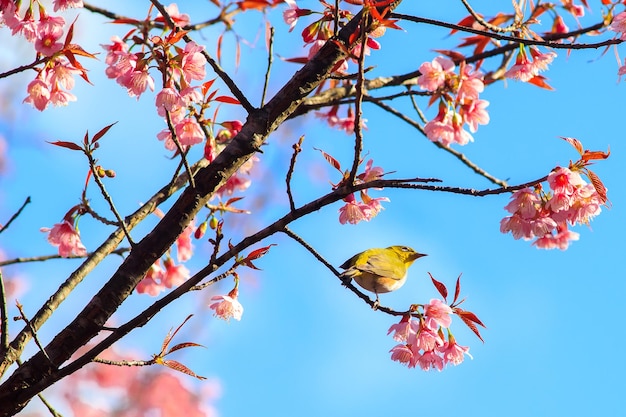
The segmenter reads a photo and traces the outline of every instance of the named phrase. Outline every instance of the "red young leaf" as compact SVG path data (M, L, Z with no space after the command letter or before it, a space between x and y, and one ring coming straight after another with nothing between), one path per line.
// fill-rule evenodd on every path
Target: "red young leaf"
M544 76L540 75L536 75L527 82L534 85L536 85L535 86L549 90L553 90L555 89L548 84L547 85L546 79Z
M205 96L213 84L215 80L215 77L214 79L204 82L201 87L202 94Z
M177 344L171 348L167 351L166 355L176 351L182 349L189 347L204 347L204 346L197 343L191 342L183 342L185 343L181 343Z
M94 135L91 142L92 144L96 142L104 136L112 126L116 124L118 122L115 122L111 124L107 126L106 126Z
M607 190L606 188L598 176L591 170L587 169L586 171L587 175L594 187L596 191L601 199L602 203L604 204L608 201L607 194Z
M462 274L460 274L456 282L454 298L452 304L455 304L460 294L461 287L460 284L460 279Z
M566 141L575 148L580 155L583 155L583 147L582 143L578 140L574 138L568 137L559 137L562 139Z
M186 318L173 332L170 328L170 330L165 338L163 342L161 351L159 356L162 356L166 354L167 346L168 348L169 344L173 338L182 327L193 315L191 314L186 317Z
M49 143L58 146L73 150L77 150L81 151L82 149L80 146L75 143L71 142L63 141L58 141L54 142L47 142Z
M457 307L458 308L454 308L454 313L458 315L461 319L476 335L480 339L484 344L484 342L476 325L477 324L483 327L485 327L484 325L473 312L465 311Z
M484 341L480 334L479 330L478 329L474 323L472 321L461 315L460 316L461 320L473 331L480 340L484 343Z
M485 326L477 316L473 313L472 312L463 310L458 307L454 309L455 314L459 315L459 317L469 320L483 327L485 327Z
M428 273L435 287L445 300L446 300L448 293L446 286L441 282L437 281L430 273L431 272Z
M237 105L241 103L236 99L228 96L219 96L214 99L214 100L220 102L229 104L233 104Z
M606 153L602 151L593 151L585 150L581 158L584 161L596 160L600 160L607 159L610 155L610 149L608 149Z
M162 365L166 366L172 369L183 373L201 380L206 379L206 377L200 376L196 374L187 367L179 362L178 361L168 360L163 360Z
M257 249L251 252L250 253L250 254L244 259L248 261L257 259L265 255L269 250L272 246L276 246L278 244L271 244L267 246Z
M217 53L216 53L218 62L221 66L221 58L222 52L221 54L222 48L223 33L219 35L217 39Z
M338 161L327 153L320 149L316 148L313 148L321 152L324 158L336 169L340 172L342 172L340 164Z

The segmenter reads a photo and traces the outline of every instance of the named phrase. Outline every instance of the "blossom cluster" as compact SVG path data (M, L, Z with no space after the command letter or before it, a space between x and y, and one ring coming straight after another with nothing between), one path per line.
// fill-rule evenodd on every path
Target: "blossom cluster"
M505 77L525 82L530 82L539 85L543 87L547 87L543 80L544 78L538 73L547 70L548 66L554 59L557 55L553 52L542 53L535 47L529 47L527 53L527 48L524 46L520 46L519 51L516 57L516 62L510 69L505 72Z
M343 199L347 203L339 209L339 220L341 224L356 224L362 221L369 221L379 213L383 208L381 202L386 201L391 201L386 197L372 198L367 194L367 190L360 190L360 201L356 199L354 192ZM365 171L357 176L356 183L364 183L382 178L384 172L381 167L373 167L373 160L370 159L366 164Z
M40 111L44 110L51 104L55 106L64 106L72 101L76 101L76 97L68 91L74 87L74 75L81 74L85 79L86 75L75 59L73 63L61 53L69 48L66 52L73 57L71 50L80 51L82 55L91 56L75 45L68 45L72 37L64 31L65 21L63 17L49 15L44 6L39 3L38 16L36 20L32 4L23 11L19 7L20 2L5 1L0 3L0 24L6 25L11 31L13 35L20 35L31 44L44 66L37 71L37 76L28 85L27 90L28 96L23 100ZM83 7L83 0L53 0L54 11L62 11L68 8L76 8Z
M514 238L527 240L536 239L532 244L539 248L548 249L558 248L562 250L567 249L570 241L578 240L579 234L569 230L567 225L588 224L590 220L601 212L601 206L606 201L598 192L592 183L587 183L578 172L568 168L558 167L549 174L547 180L551 193L543 193L540 186L533 189L528 187L512 193L511 200L505 208L512 215L501 219L500 228L502 233L511 232Z
M418 366L423 370L435 369L442 371L445 365L450 364L457 365L464 361L465 354L471 358L468 347L458 345L449 329L452 321L453 309L441 300L433 299L423 307L424 313L415 318L408 314L403 316L400 322L392 325L388 330L388 334L393 333L393 339L400 343L391 349L391 359L406 365L410 368ZM447 341L442 330L447 328Z
M423 63L419 69L421 75L417 78L417 83L422 89L433 93L433 99L440 97L438 114L423 127L428 138L445 146L455 143L462 146L474 140L472 136L463 126L468 126L470 132L475 133L479 124L483 125L488 124L490 119L486 109L490 102L479 98L480 93L484 90L483 76L479 71L474 71L472 65L461 64L459 75L455 73L456 66L451 59L440 56L429 62Z

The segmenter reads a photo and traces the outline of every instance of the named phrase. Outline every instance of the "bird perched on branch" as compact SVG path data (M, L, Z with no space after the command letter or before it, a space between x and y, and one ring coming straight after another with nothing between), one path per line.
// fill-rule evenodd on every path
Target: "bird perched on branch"
M359 286L376 294L376 307L378 304L378 295L399 289L406 281L407 271L413 262L419 258L427 255L419 253L407 246L392 246L385 248L372 248L355 255L343 263L340 267L346 270L341 274L341 278L354 279Z

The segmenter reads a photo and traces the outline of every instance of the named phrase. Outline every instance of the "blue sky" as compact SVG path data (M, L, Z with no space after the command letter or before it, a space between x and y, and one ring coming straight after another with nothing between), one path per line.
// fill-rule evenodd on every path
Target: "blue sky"
M230 291L231 282L223 282L210 294L189 296L182 303L164 310L151 324L131 334L123 346L145 349L146 356L158 350L164 334L191 313L196 314L180 337L207 345L207 349L189 350L177 357L200 374L221 380L224 394L216 405L222 416L254 415L347 416L412 413L478 416L556 416L617 415L626 405L623 376L626 364L621 358L626 340L621 306L626 292L624 257L624 145L622 129L624 84L617 84L617 65L612 48L603 57L601 50L576 51L568 57L562 50L546 75L556 91L551 92L518 82L496 83L481 96L489 101L490 125L480 127L473 143L459 150L492 174L515 184L542 177L557 165L565 165L578 154L558 136L574 136L591 150L611 150L611 158L592 167L608 188L611 205L587 227L574 228L582 236L565 251L543 251L499 232L499 221L506 213L507 195L476 198L456 195L386 190L371 193L392 200L375 220L355 226L338 224L338 205L331 206L293 224L292 229L320 251L335 266L365 248L404 243L430 255L412 266L408 282L401 290L381 296L381 304L400 310L437 296L426 272L451 286L460 273L466 309L475 312L486 325L483 344L456 319L452 327L459 344L470 346L474 359L440 373L410 369L390 361L388 352L396 343L385 334L395 319L370 309L297 244L281 234L264 242L279 244L256 263L263 271L243 273L239 294L245 310L242 322L217 320L205 309L209 295ZM80 155L44 143L53 140L79 140L87 129L92 133L113 122L119 121L101 143L100 162L118 174L107 186L121 212L129 213L166 182L174 165L155 136L164 123L155 115L151 93L137 101L103 77L104 63L100 61L87 62L94 87L77 79L78 103L40 113L22 106L13 108L14 115L0 124L0 132L9 140L12 163L0 187L1 217L8 218L28 195L33 201L21 219L1 236L0 246L12 257L53 253L39 227L54 225L79 198L86 166ZM294 181L294 195L299 205L323 194L339 179L314 148L322 148L349 166L352 137L329 129L312 116L287 123L270 138L257 172L264 180L252 182L252 194L241 205L256 211L233 232L233 243L245 232L256 231L289 210L283 185L292 145L302 133L306 136ZM449 186L491 188L489 184L400 121L366 105L365 149L377 164L401 177L437 177ZM432 49L451 48L458 40L442 29L403 23L404 31L389 31L369 64L378 66L374 74L409 71L437 55ZM265 56L259 24L240 20L236 30L257 47L244 47L242 65L233 76L256 104L260 97ZM79 263L75 261L55 261L7 270L29 276L31 290L19 300L32 312ZM118 259L105 262L61 309L57 321L43 327L40 337L46 341L69 320L118 264ZM128 29L103 23L83 12L77 24L76 41L86 36L85 49L93 52L113 34L124 34ZM456 21L463 11L405 4L397 11ZM287 26L278 23L276 52L284 57L303 55L298 42L287 36ZM81 222L84 244L92 250L110 231ZM298 67L277 60L270 87L275 91ZM120 321L151 301L137 295L131 306L122 308L117 316ZM197 256L188 266L193 271L203 267L202 254L210 254L208 245L196 242ZM193 36L213 53L216 33L207 30ZM143 17L142 9L111 0L110 9ZM2 92L15 90L14 102L21 101L25 90L0 81ZM13 63L29 61L6 46ZM179 8L195 17L191 2L179 2ZM136 230L137 237L148 231L147 225ZM255 205L262 202L271 203L261 211ZM226 52L224 67L234 58ZM302 0L301 7L317 3ZM234 111L228 118L243 117Z

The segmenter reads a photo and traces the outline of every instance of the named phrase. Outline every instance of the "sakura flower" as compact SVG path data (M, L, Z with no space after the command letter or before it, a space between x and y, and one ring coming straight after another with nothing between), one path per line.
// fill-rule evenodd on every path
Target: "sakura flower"
M446 364L450 363L456 366L464 361L464 355L468 355L471 359L472 357L469 353L469 347L460 346L456 342L453 336L450 335L449 340L442 346L436 349L443 355L443 360Z
M533 244L534 245L539 248L546 249L553 249L557 248L561 250L567 250L570 241L575 241L579 239L579 234L575 232L568 230L567 225L563 223L557 226L557 233L555 234L550 233L538 238Z
M181 27L186 26L190 24L190 17L188 14L184 14L180 13L178 7L176 3L173 3L165 7L167 13L171 18L176 26ZM161 14L159 13L155 20L161 22L165 22L165 20Z
M185 118L175 126L176 134L181 145L186 146L191 146L202 142L204 138L204 134L200 126L194 118L188 117Z
M429 303L424 308L424 313L427 319L431 319L439 325L445 328L449 328L451 324L452 319L450 315L453 313L452 309L446 304L442 301L438 299L431 299Z
M231 317L238 321L241 320L243 312L243 307L237 299L238 293L237 287L235 288L227 295L217 295L212 297L211 300L217 301L209 306L209 308L214 310L214 315L219 318L228 321Z
M475 133L478 128L478 124L485 125L489 123L490 119L489 115L485 109L489 104L489 102L485 100L476 99L469 102L469 104L463 105L461 108L461 115L463 122L468 124L470 132Z
M285 0L289 7L289 8L283 11L283 19L285 23L289 25L289 32L291 32L295 27L299 18L299 17L309 15L313 12L308 9L300 9L294 0Z
M406 365L410 368L415 366L419 358L419 354L416 355L410 347L404 344L400 344L395 346L390 350L391 354L391 359L400 363Z
M419 350L430 351L444 344L443 340L436 331L427 326L424 322L421 322L419 330L416 335L414 339L410 341L415 349Z
M182 262L188 261L192 257L193 253L193 246L191 240L191 236L195 230L195 221L185 228L185 230L179 236L176 241L177 251L177 261Z
M436 354L434 350L430 350L423 353L417 360L417 364L419 364L420 368L425 371L429 371L431 368L439 370L437 371L442 371L444 365L443 358Z
M391 334L393 331L393 339L399 342L405 342L405 343L419 331L419 321L413 320L408 316L403 316L400 322L392 325L390 327L387 334Z
M85 5L83 5L83 0L54 0L53 2L54 6L53 10L56 12L58 11L62 11L69 8L81 8Z
M63 35L63 26L65 22L63 18L57 17L44 16L38 23L37 38L35 42L35 47L36 51L46 56L50 56L59 51L63 48L63 44L60 39Z
M190 273L188 269L182 264L176 265L171 258L168 258L164 261L165 271L162 276L162 284L169 288L178 286L186 281L190 277Z
M526 82L528 81L537 75L536 69L533 66L531 61L529 61L524 51L520 51L517 56L515 65L512 66L509 70L505 72L504 76L508 78Z
M160 260L157 260L150 268L144 277L139 283L136 288L138 293L146 293L152 296L156 296L166 288L162 283L162 281L165 271L160 264Z
M207 62L205 57L201 53L204 49L204 47L199 45L194 42L190 42L185 45L185 47L182 53L181 69L184 80L188 83L192 80L202 80L205 76L205 65Z
M620 38L622 40L626 40L626 10L616 15L611 23L608 27L609 30L616 32L621 33Z
M531 65L533 69L537 74L542 71L545 71L550 63L553 61L557 54L553 52L543 53L539 52L539 50L535 48L530 48L531 56L534 58Z
M25 103L29 103L38 110L41 111L45 110L49 103L51 94L50 90L51 86L50 86L41 79L37 78L29 83L27 88L28 96L22 101Z
M56 223L51 229L43 227L39 230L45 233L49 233L48 240L52 245L58 247L59 255L62 257L69 257L73 255L78 256L86 256L87 252L86 249L80 240L80 235L77 229L68 221L64 219L62 223Z
M441 87L445 82L447 75L452 74L455 68L453 61L447 58L439 56L429 63L429 62L424 63L419 67L420 75L417 80L418 85L423 89L429 91L434 91Z
M176 89L169 87L164 87L156 96L156 106L159 112L159 115L163 117L165 116L163 109L167 110L168 112L172 112L177 110L185 105L185 103L181 96Z

